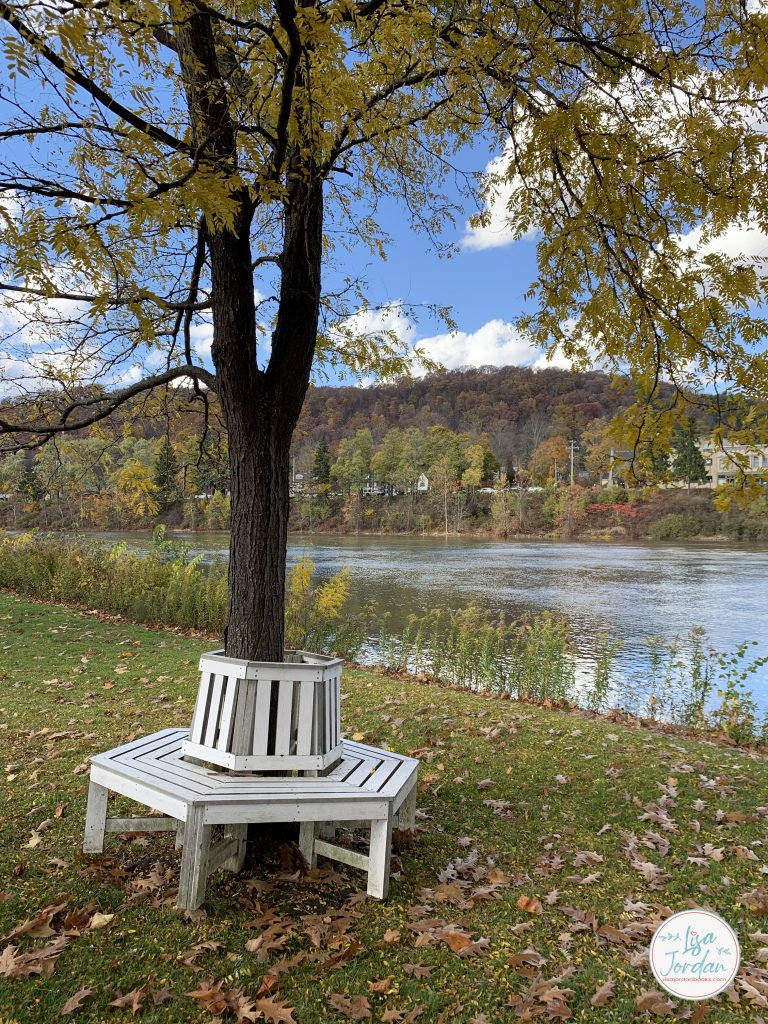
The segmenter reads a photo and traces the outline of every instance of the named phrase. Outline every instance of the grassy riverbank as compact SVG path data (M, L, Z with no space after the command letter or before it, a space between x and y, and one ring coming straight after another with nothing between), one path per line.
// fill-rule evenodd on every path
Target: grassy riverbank
M680 736L668 736L581 714L542 709L353 670L345 673L344 721L349 732L421 757L419 835L398 856L401 873L385 906L358 899L361 875L324 872L299 881L270 859L237 878L221 874L211 882L206 913L187 920L172 906L179 863L169 838L111 836L104 858L80 854L88 755L143 732L189 721L196 685L196 659L205 644L184 636L0 595L1 723L5 760L0 865L0 1005L7 1021L35 1024L57 1018L69 997L86 988L77 1019L85 1024L138 1017L149 1022L213 1021L216 997L200 995L217 982L246 1019L292 1020L306 1024L349 1019L490 1022L518 1019L527 1012L582 1021L641 1021L660 1011L677 1020L690 1018L692 1006L643 994L656 988L643 956L658 919L691 903L712 908L733 923L742 945L744 966L732 996L704 1006L696 1020L755 1021L768 1004L765 865L764 841L768 816L768 760L744 752ZM42 963L33 952L57 944L62 948L40 975L13 976ZM218 996L222 1020L238 1020ZM35 925L10 935L40 913Z

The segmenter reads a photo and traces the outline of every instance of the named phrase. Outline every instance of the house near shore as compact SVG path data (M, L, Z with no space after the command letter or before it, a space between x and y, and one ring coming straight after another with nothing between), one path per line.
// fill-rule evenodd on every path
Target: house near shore
M718 443L711 437L702 438L700 447L705 463L707 474L707 480L704 486L715 487L735 482L742 473L748 476L757 477L760 482L768 484L768 444L757 444L749 445L724 439Z
M416 484L416 488L417 492L424 493L428 492L430 488L429 481L427 474L421 473L418 479Z

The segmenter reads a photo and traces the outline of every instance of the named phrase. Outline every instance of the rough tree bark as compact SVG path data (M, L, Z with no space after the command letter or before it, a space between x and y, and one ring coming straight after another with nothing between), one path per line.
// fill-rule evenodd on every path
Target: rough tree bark
M231 228L208 218L206 230L212 277L213 359L229 442L232 518L230 548L230 578L225 650L229 656L253 660L282 661L284 649L284 597L289 498L289 455L292 436L307 391L316 342L321 289L323 198L322 183L312 167L298 166L298 153L288 150L284 157L287 168L283 247L280 260L281 282L277 317L267 369L258 368L252 251L249 238L255 208L245 187L231 197L236 212ZM178 30L177 43L195 145L203 148L214 167L237 172L236 137L217 60L210 17L202 13L191 14Z

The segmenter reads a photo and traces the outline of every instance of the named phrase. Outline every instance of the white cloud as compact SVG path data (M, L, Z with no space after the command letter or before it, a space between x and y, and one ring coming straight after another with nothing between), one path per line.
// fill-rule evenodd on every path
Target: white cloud
M721 253L727 257L736 259L743 258L751 262L755 257L768 258L768 236L758 228L747 224L732 224L720 235L702 243L704 231L703 226L698 226L680 237L678 243L697 251L700 256L715 253Z
M416 325L407 315L400 300L377 308L363 308L346 319L341 326L345 337L353 336L366 337L374 337L378 335L387 334L392 336L400 342L404 344L412 342L416 335Z
M466 366L477 366L534 365L541 353L510 323L495 318L473 332L454 331L418 340L416 346L423 354L438 362L447 369L455 369Z
M508 209L510 200L521 184L519 176L507 176L511 155L509 145L503 153L490 161L485 170L487 191L485 201L486 224L474 226L469 221L461 243L466 250L476 251L505 246L517 240L510 226ZM521 237L529 239L535 238L537 233L536 229L531 229Z

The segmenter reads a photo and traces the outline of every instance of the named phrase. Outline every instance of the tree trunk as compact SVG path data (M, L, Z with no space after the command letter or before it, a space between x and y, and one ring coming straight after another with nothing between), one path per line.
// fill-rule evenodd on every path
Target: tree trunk
M291 440L307 390L316 343L321 287L323 199L322 182L310 156L286 137L284 146L275 146L272 172L285 188L282 249L277 262L281 272L280 291L270 356L266 369L260 369L257 360L253 265L250 237L254 208L247 187L241 186L231 193L232 220L225 225L210 216L204 230L211 264L213 332L212 358L216 368L217 386L228 433L232 505L226 655L249 660L282 661L284 653L284 592L289 500L289 460ZM230 112L226 84L219 70L212 19L207 11L194 9L178 25L176 37L194 141L214 170L238 178L237 129ZM308 113L297 108L294 115L301 121Z
M274 422L262 421L256 430L250 431L234 416L227 419L231 452L232 506L227 624L225 632L225 649L229 656L253 660L282 661L284 648L284 602L289 506L289 464L290 438L274 428Z

